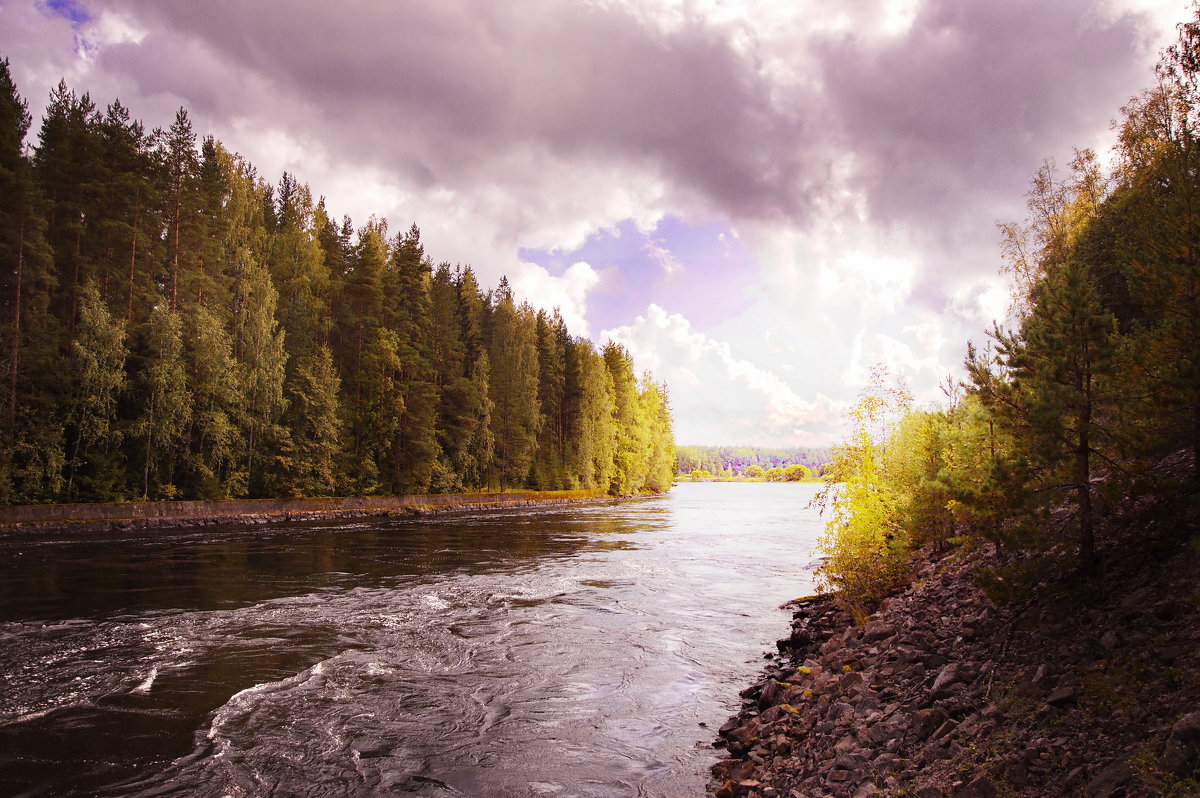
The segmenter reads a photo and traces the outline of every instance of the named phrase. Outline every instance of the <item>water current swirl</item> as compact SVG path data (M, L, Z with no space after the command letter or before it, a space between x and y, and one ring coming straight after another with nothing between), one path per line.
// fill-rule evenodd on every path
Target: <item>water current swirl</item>
M0 545L0 794L26 796L347 796L391 794L450 796L680 796L702 793L715 728L738 708L738 690L761 670L763 654L787 628L780 602L811 590L810 564L821 521L806 506L815 486L787 484L683 484L664 497L592 505L370 522L213 527L105 536L9 536Z

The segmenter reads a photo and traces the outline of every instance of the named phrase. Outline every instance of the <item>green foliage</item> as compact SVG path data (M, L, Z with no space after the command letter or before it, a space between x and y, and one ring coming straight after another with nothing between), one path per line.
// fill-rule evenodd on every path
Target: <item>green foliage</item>
M3 59L0 75L0 503L150 498L221 498L473 490L483 488L607 489L620 494L670 488L676 456L666 387L635 373L628 353L571 336L560 314L540 312L514 297L505 279L494 292L482 291L471 268L432 267L416 225L392 237L385 221L373 218L356 230L348 216L338 222L310 189L285 172L275 186L263 180L252 165L210 137L199 142L186 109L180 109L168 129L149 132L117 101L102 110L62 82L53 92L31 153L24 148L32 119Z
M902 577L906 569L910 538L897 510L902 498L897 481L887 470L891 434L911 403L911 395L901 381L893 383L885 368L877 366L872 373L871 383L848 413L850 428L847 440L833 449L825 486L815 499L823 514L829 512L826 529L817 544L827 559L818 575L822 588L836 590L840 600L858 618L865 617L866 608L883 597Z
M301 355L287 384L288 408L284 418L284 436L276 456L277 468L271 471L272 494L298 497L335 495L338 484L336 467L342 439L341 421L338 415L338 393L340 385L329 348L322 346L310 353Z
M793 482L802 481L809 478L812 472L809 468L802 464L798 463L794 463L787 466L783 469L783 481Z
M150 497L151 476L155 478L156 485L173 484L175 464L186 442L185 434L191 419L192 403L183 356L182 318L163 304L152 310L146 332L146 358L141 370L142 393L146 398L141 414L132 427L133 436L145 439L143 475L141 497Z
M677 447L677 458L676 473L685 474L698 469L706 470L719 477L728 474L742 473L751 465L757 465L765 471L777 467L788 468L793 465L799 465L814 473L828 462L830 454L827 448L798 447L782 448L771 448L740 446L704 446L684 445Z
M125 362L128 354L123 323L113 318L103 303L95 286L89 282L81 289L78 324L71 346L71 360L73 380L68 419L73 429L73 445L66 488L68 498L76 498L76 478L82 477L78 498L107 501L118 497L114 471L117 467L114 451L122 436L117 420L117 400L126 383Z
M242 393L229 335L221 320L204 305L193 305L185 319L185 364L193 403L186 468L185 495L208 499L228 498L243 495L245 491L245 473L235 466L241 450L242 438L236 419L242 405Z

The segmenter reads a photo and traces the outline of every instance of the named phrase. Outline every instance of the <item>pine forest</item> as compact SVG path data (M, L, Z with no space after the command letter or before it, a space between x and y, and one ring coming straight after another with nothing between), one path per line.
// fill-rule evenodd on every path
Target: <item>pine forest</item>
M492 291L482 288L471 268L431 261L416 225L395 233L378 217L356 227L348 217L336 219L310 189L285 172L274 186L213 137L199 138L183 108L167 130L148 130L116 100L103 109L59 82L36 136L30 136L31 117L4 59L0 66L0 350L3 359L0 501L6 504L161 499L402 494L514 489L597 489L621 495L669 488L676 463L667 388L637 371L626 349L612 342L601 348L570 334L560 314L535 309L515 296L504 278Z

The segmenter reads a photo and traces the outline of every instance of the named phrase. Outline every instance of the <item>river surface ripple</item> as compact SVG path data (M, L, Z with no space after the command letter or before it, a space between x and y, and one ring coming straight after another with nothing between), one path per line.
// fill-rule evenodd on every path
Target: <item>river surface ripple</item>
M678 796L702 794L716 728L739 708L738 690L762 671L763 655L788 628L781 601L812 591L810 570L821 520L806 507L815 485L769 484L681 484L664 497L589 505L384 521L213 527L106 536L10 536L0 540L0 794L39 796L355 796L391 794L434 796Z

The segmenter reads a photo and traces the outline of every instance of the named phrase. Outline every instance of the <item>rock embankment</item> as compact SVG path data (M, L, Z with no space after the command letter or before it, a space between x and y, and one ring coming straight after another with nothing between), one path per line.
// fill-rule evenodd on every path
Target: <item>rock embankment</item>
M228 524L250 525L283 522L300 522L368 518L386 518L445 513L455 513L614 501L628 497L611 497L597 490L564 490L493 493L416 495L295 499L261 499L206 501L175 501L9 506L0 508L0 534L11 532L115 532Z
M1146 569L1126 561L1123 572L1102 576L1103 591L1057 590L1046 584L1025 602L992 603L974 577L997 562L995 552L987 549L940 559L925 551L915 562L913 581L859 627L827 597L796 604L792 630L763 681L744 691L745 709L720 730L731 757L714 766L711 791L719 798L867 798L874 795L937 798L1080 795L1098 798L1200 795L1200 553L1194 545L1175 552L1143 579Z

